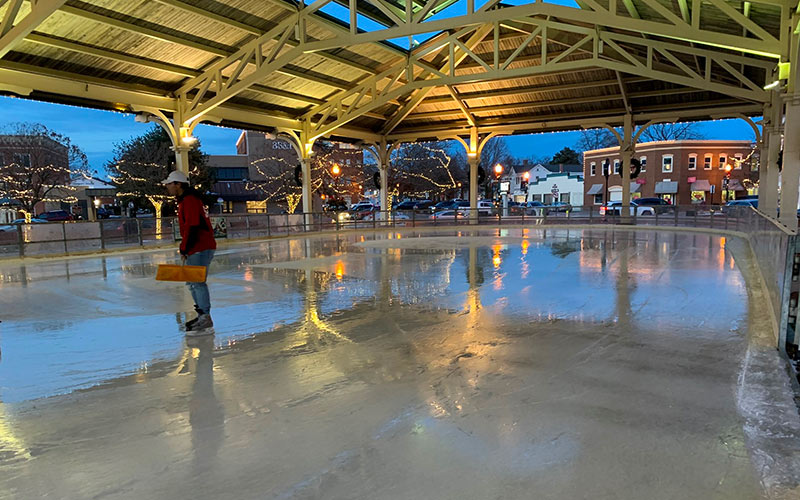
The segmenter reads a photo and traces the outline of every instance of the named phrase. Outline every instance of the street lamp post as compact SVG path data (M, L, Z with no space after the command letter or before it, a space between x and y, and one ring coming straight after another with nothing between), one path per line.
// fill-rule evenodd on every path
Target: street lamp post
M730 175L732 168L731 164L726 164L724 168L725 172L725 175L723 179L723 188L725 191L725 202L729 202L729 191Z
M497 198L500 198L501 194L499 181L504 169L505 168L499 163L494 166L495 180L495 184L497 192ZM505 206L502 207L505 209Z
M331 168L331 175L333 179L333 185L332 190L334 194L333 199L335 203L339 203L338 180L341 174L341 170L338 164L333 164Z

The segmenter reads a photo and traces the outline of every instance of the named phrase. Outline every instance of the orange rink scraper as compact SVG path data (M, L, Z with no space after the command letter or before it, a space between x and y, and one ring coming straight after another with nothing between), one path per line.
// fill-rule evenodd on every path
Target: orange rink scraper
M207 268L203 266L179 265L165 264L159 264L155 280L162 281L193 282L205 282Z

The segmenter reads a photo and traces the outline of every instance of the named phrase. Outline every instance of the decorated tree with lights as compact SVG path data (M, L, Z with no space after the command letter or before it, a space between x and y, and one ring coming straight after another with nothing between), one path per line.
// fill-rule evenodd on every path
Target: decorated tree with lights
M14 152L5 164L0 157L0 197L15 200L27 219L31 218L37 205L43 202L76 203L75 188L71 186L71 181L89 174L87 157L79 147L73 144L69 138L38 123L15 123L3 128L4 144Z
M467 176L465 165L467 161L465 157L454 152L454 148L450 143L443 141L436 142L404 143L393 151L389 176L390 191L396 196L417 198L447 196L457 192L462 186L466 186Z
M311 193L325 199L336 199L341 200L348 196L351 200L359 199L375 168L365 168L362 149L344 147L325 141L318 141L314 146L310 167L311 181ZM296 180L296 170L300 162L295 154L278 156L267 156L251 161L257 175L247 182L246 188L256 194L265 203L273 202L285 206L289 213L295 213L302 199L302 188Z
M161 217L163 204L171 199L161 182L175 167L175 156L170 138L161 127L155 126L143 135L115 144L113 159L107 163L106 169L113 182L118 188L118 197L135 201L138 207L148 201L153 207L157 217ZM214 178L206 164L208 158L201 152L199 141L193 144L189 154L190 171L189 176L191 184L201 193L209 192Z

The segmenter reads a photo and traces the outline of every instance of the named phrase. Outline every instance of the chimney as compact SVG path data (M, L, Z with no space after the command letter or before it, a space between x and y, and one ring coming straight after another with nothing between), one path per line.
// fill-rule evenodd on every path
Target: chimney
M523 165L527 166L529 162L529 160L527 159L523 159Z

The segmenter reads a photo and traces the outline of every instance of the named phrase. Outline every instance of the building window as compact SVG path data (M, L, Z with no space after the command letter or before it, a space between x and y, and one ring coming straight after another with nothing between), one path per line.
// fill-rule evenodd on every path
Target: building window
M688 159L688 170L696 170L697 162L697 155L695 154L691 154Z
M614 172L615 174L619 174L620 170L620 161L618 160L614 160Z
M267 201L246 201L246 209L248 213L266 213L267 209Z
M542 202L542 195L540 194L534 194L532 197L532 201L535 201Z
M668 173L672 172L673 168L673 162L672 164L673 159L672 155L663 155L662 158L662 172Z
M570 203L570 193L560 193L560 201L566 203Z
M594 197L594 205L601 205L603 202L603 195L602 193L600 194L595 194Z
M719 169L723 169L727 161L727 156L724 154L720 154L719 157L719 163L718 165Z
M591 176L595 176L596 174L596 164L595 162L591 162L590 167L590 174Z
M743 156L741 153L737 153L734 157L735 157L735 163L734 168L737 169L742 169Z
M31 165L31 155L27 153L14 153L12 159L12 163L13 163L25 168L29 168Z
M641 156L643 157L640 157L641 168L641 172L646 172L647 157L645 156Z
M704 157L704 169L709 171L712 167L712 155L708 154L707 153Z
M244 180L248 178L248 168L214 168L213 170L216 180Z

